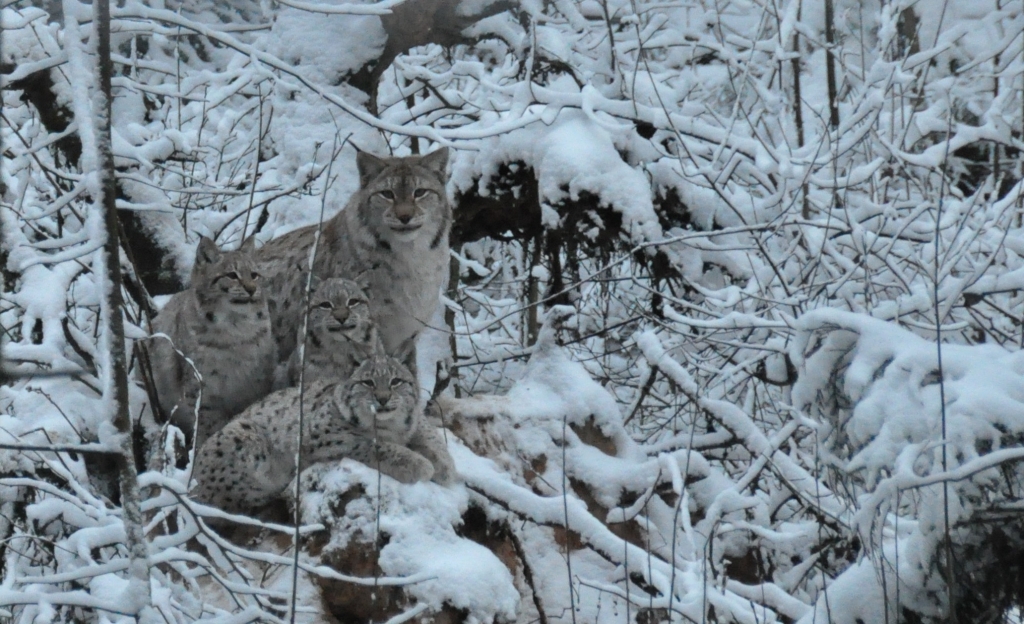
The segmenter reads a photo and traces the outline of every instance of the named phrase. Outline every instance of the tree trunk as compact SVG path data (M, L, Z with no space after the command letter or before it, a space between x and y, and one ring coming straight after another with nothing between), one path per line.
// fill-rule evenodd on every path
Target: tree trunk
M132 425L129 411L127 365L125 346L118 218L116 206L117 190L112 146L111 113L112 92L111 87L112 65L110 46L110 15L109 0L97 0L93 3L96 30L99 97L94 100L98 105L96 112L97 160L101 198L96 198L96 209L102 210L105 236L104 246L95 267L102 288L101 311L109 356L109 379L104 388L104 394L112 410L112 419L121 453L115 456L128 551L131 562L129 572L132 587L124 608L131 613L138 613L151 603L149 576L148 550L143 532L138 481L132 446Z
M801 60L795 54L791 61L791 66L793 77L793 101L798 148L802 148L805 144L805 137L802 105ZM805 219L810 219L810 207L807 194L808 190L806 183L801 189L802 201L801 216ZM794 28L792 44L793 53L799 53L799 31ZM802 11L802 3L797 10L797 21L800 22ZM795 0L801 3L802 0Z
M827 46L826 50L827 68L827 79L830 113L830 126L833 130L838 128L840 121L838 107L838 90L833 49L835 45L834 18L834 9L833 0L825 0L825 33Z

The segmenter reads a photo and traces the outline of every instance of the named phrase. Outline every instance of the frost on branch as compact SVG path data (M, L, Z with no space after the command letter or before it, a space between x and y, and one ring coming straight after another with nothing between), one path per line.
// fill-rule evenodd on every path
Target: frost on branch
M947 612L948 557L954 557L959 563L954 581L954 598L960 611L1000 613L1021 601L1019 557L1024 556L1020 519L1006 513L1016 505L1024 477L1024 356L990 345L942 345L941 369L936 344L888 323L842 311L822 309L804 315L798 322L799 334L791 349L801 375L793 391L794 406L816 421L820 461L829 467L827 481L834 492L845 492L850 524L867 547L865 559L839 577L829 592L832 600L848 600L866 610L848 609L849 617L838 621L879 620L887 603L894 619L899 608L938 620ZM852 594L868 590L875 596L871 601ZM945 544L947 509L951 544ZM826 609L820 599L817 610Z

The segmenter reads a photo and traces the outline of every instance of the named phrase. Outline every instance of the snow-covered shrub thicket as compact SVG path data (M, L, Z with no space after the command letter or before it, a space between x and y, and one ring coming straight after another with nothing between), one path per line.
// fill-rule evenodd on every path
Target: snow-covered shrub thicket
M308 473L299 605L326 614L356 604L322 597L380 593L371 617L446 617L454 621L946 621L1003 621L1020 603L1020 462L1024 437L1024 276L1022 6L1010 2L786 0L665 3L655 0L297 2L127 1L113 8L114 122L130 339L144 336L161 296L182 288L199 234L231 246L254 234L261 242L335 212L355 187L354 148L402 154L453 145L451 195L457 206L447 307L422 345L425 390L436 384L464 488L397 487L349 461ZM107 363L99 343L98 297L88 257L95 249L80 134L93 48L88 4L5 2L1 10L3 323L6 368L24 375L0 389L0 444L74 445L102 440L106 426L100 396ZM118 499L106 465L91 454L1 450L3 568L0 607L18 622L118 619L128 564ZM186 472L174 466L175 440L152 415L140 384L130 397L149 471L143 475L154 606L166 621L284 619L292 602L288 526L264 528L259 545L224 540L197 518L217 512L184 503Z

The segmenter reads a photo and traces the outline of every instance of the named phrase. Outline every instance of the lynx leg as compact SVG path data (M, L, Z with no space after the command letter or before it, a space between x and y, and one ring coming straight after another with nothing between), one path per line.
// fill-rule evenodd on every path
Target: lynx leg
M212 505L229 512L240 512L256 508L270 502L281 493L293 476L288 463L290 459L278 457L268 436L259 428L244 421L235 421L213 435L199 451L193 474L198 483L192 491L193 497L201 502Z
M454 462L449 453L444 439L437 429L424 421L417 429L409 443L409 448L427 458L433 466L433 475L432 480L442 485L447 485L456 481L457 473Z
M382 442L376 444L368 438L349 434L345 436L323 436L310 451L309 456L312 461L335 461L347 457L365 464L403 483L411 483L430 480L434 472L431 462L423 455L397 444Z

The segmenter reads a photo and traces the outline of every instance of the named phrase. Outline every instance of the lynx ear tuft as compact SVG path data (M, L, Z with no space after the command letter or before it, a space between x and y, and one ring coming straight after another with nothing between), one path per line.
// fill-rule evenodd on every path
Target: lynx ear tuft
M205 236L201 236L198 245L196 255L196 264L210 264L215 262L220 259L221 253L216 244L213 240Z
M449 151L448 147L443 147L433 152L422 157L420 161L420 165L434 172L441 177L445 175L449 157Z
M362 271L352 278L352 281L362 290L364 295L369 295L370 279L369 269L367 269Z
M361 188L366 188L387 166L387 162L384 160L366 152L359 151L356 155L356 162L359 175L360 183Z
M416 363L416 338L414 337L403 342L392 356L405 367L409 369L410 374L415 369Z
M254 235L245 239L239 247L239 251L247 252L248 253L254 251L256 247L256 240Z

